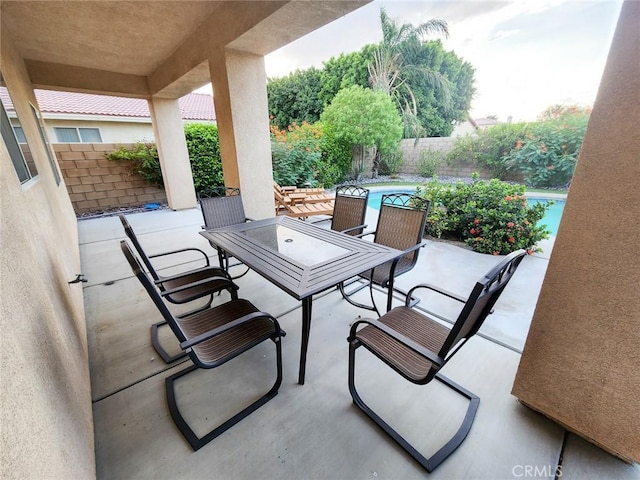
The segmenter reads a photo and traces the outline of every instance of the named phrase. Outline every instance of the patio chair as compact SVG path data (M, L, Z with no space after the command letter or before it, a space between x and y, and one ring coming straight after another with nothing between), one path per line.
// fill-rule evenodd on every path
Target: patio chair
M380 210L376 230L372 232L363 233L360 237L374 234L373 242L401 250L403 254L391 261L381 265L372 270L360 274L360 278L367 282L347 293L344 283L338 285L341 294L348 302L358 307L374 311L380 315L374 299L373 290L373 284L377 285L388 290L386 312L391 309L394 290L403 293L394 286L395 278L411 270L417 262L420 248L424 246L422 240L429 208L431 202L415 195L404 193L382 195ZM366 305L355 301L350 297L356 292L367 286L368 283L372 305Z
M361 235L367 226L364 224L369 194L369 190L355 185L344 185L336 189L333 214L331 224L331 229L355 236Z
M429 284L417 285L408 292L404 306L396 307L377 319L359 319L351 326L349 338L349 366L348 383L353 402L362 411L427 471L431 472L460 446L470 431L480 401L479 397L442 375L440 371L470 338L476 334L526 254L523 249L510 254L478 281L466 300ZM363 346L405 379L415 384L424 385L436 379L470 401L464 419L454 436L429 458L425 457L362 400L355 387L355 351ZM426 288L463 304L457 319L446 324L408 307L413 293L418 288Z
M134 273L145 289L179 341L182 349L189 357L193 364L165 379L165 387L169 411L174 422L195 452L277 395L282 378L281 339L286 333L280 329L278 321L270 314L260 311L247 300L235 298L226 303L205 309L181 318L173 316L164 301L167 297L166 291L160 294L125 240L121 240L121 248ZM268 339L272 340L276 347L276 380L268 392L240 411L201 437L195 433L181 413L176 400L175 382L180 378L198 369L212 369L220 366ZM232 281L221 276L220 281L226 281L231 289Z
M305 217L313 215L326 214L331 214L333 207L333 197L325 193L324 189L308 189L308 191L301 189L291 190L292 187L282 188L274 181L274 195L276 215L281 214L298 217Z
M244 223L253 219L246 217L239 188L229 187L217 187L198 192L198 200L200 204L205 224L202 228L208 230ZM230 267L244 265L240 262L229 265L229 257L226 252L215 245L211 244L217 251L220 267L229 272ZM244 276L249 270L248 266L244 272L236 276L230 277L234 280Z
M184 304L204 298L209 297L205 305L201 309L209 308L213 301L214 295L224 290L228 290L233 300L237 297L237 286L227 280L231 280L226 271L220 268L211 266L207 254L202 250L195 248L188 248L169 251L148 256L144 251L136 235L125 216L121 214L119 217L127 236L134 246L139 256L142 260L153 278L155 284L163 294L164 298L172 304ZM161 276L153 266L151 259L184 253L187 252L196 252L203 255L204 266L169 276ZM165 325L167 321L162 321L151 325L151 339L153 347L166 363L171 363L180 358L185 357L184 352L173 356L162 346L159 340L159 327Z
M317 187L311 188L300 187L294 186L282 186L274 181L274 188L280 191L285 194L290 193L299 193L316 194L320 194L325 193L325 189Z

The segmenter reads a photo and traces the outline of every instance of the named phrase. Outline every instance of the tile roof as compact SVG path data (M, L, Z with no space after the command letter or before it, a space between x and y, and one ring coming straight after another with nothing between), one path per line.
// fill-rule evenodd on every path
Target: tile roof
M96 115L129 117L150 118L150 114L146 100L140 99L58 91L36 89L35 93L41 112L52 114L58 113L84 115ZM204 120L211 121L216 120L212 95L191 93L179 99L179 104L183 120ZM0 97L8 112L14 109L6 87L0 87Z

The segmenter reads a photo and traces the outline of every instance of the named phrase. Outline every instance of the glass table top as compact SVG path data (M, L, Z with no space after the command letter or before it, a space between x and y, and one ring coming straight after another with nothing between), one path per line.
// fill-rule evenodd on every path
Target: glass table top
M241 232L241 234L260 244L289 258L297 262L307 266L313 266L336 258L349 253L349 250L304 233L300 232L279 224L273 224L251 229Z

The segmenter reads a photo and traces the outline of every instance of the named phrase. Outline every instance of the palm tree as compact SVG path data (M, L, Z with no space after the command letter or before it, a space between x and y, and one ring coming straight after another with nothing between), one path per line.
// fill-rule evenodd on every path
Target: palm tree
M422 40L424 36L432 34L441 35L448 37L448 27L446 21L439 19L431 19L417 26L406 24L399 25L387 15L385 9L381 8L380 19L383 36L383 40L374 53L374 61L368 65L370 86L374 89L381 89L394 98L401 113L405 127L405 138L422 136L424 129L417 116L417 103L414 95L407 81L411 75L422 75L441 95L445 106L451 102L451 89L449 81L438 72L423 66L411 64L406 61L407 57L412 57L411 53L421 48Z

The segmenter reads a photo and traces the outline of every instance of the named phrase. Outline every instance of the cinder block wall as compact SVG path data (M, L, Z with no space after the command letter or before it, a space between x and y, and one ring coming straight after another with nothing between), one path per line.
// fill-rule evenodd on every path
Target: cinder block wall
M400 170L403 174L414 175L419 175L419 169L418 167L422 152L430 150L445 154L452 150L457 139L454 137L433 137L431 138L420 138L416 144L415 139L405 139L401 141L401 147L403 154L403 164ZM437 174L441 176L466 177L471 177L472 173L478 172L481 178L491 178L492 176L489 171L473 164L458 162L449 165L443 162L438 169Z
M161 203L166 201L166 194L162 188L152 185L142 177L131 172L126 163L109 160L105 158L105 153L112 151L122 146L109 143L77 143L72 144L52 144L74 209L76 213L82 213L120 207L138 207L150 202Z

